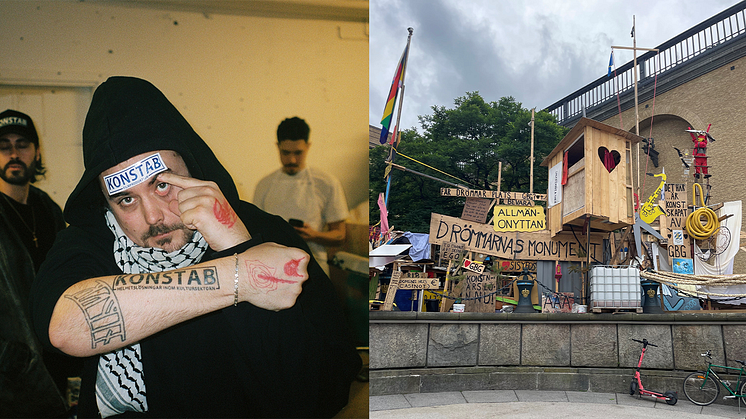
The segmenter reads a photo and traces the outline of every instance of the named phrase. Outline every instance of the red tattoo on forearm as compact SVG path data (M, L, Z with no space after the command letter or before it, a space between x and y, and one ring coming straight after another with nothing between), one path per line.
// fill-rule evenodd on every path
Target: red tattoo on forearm
M299 274L297 268L298 270L299 263L304 259L303 258L299 259L291 260L284 265L284 271L286 275L293 277L303 277L303 275Z
M256 288L265 289L269 291L273 291L277 289L279 284L293 284L299 282L297 281L285 280L277 277L274 275L275 269L259 261L251 260L246 262L249 280Z
M225 225L230 228L235 224L236 220L236 216L232 209L227 202L222 203L216 199L213 207L213 211L216 218L221 224Z

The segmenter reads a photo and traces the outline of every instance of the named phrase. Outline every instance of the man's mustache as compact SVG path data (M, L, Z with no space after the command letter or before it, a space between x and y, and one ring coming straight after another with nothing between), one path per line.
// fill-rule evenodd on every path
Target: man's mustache
M7 171L9 169L10 165L20 165L22 166L24 170L29 168L27 166L23 161L19 160L12 160L6 164L4 168L4 171Z
M162 224L160 225L154 225L150 226L147 232L143 234L142 239L143 242L147 241L150 238L163 234L182 229L185 227L183 224L179 224L168 226Z

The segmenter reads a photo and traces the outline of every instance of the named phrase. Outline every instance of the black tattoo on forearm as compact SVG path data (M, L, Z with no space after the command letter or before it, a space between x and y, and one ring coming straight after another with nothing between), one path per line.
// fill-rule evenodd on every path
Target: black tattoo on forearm
M153 273L120 275L115 278L113 288L118 291L123 290L152 289L199 291L206 291L220 289L217 267L213 266L208 266L195 269L186 269L164 272Z
M118 300L117 299L112 288L105 281L97 280L95 286L87 288L70 295L65 295L65 298L69 299L76 303L83 313L91 333L92 349L95 349L99 344L108 345L112 339L119 338L123 343L126 339L125 326Z

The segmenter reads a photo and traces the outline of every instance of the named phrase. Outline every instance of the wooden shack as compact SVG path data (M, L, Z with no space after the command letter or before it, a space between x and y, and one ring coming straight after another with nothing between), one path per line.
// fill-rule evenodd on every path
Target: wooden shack
M547 209L547 228L553 236L563 230L567 230L574 226L584 227L586 220L586 216L590 216L590 227L595 230L611 231L634 224L634 208L632 154L633 146L643 139L639 136L587 118L582 118L543 161L541 165L550 168L550 193L554 188L561 188L561 201ZM558 170L562 177L552 184L551 173L557 174Z

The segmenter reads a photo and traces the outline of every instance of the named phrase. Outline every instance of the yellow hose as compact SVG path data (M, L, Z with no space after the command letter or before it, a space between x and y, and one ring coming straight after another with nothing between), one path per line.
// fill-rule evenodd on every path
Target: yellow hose
M696 240L703 240L712 236L719 228L719 222L718 217L714 211L706 207L704 201L702 188L700 184L695 183L693 189L693 203L696 208L696 190L699 186L700 194L700 201L703 207L693 211L687 218L685 224L688 234ZM703 216L706 222L703 225L702 220Z

